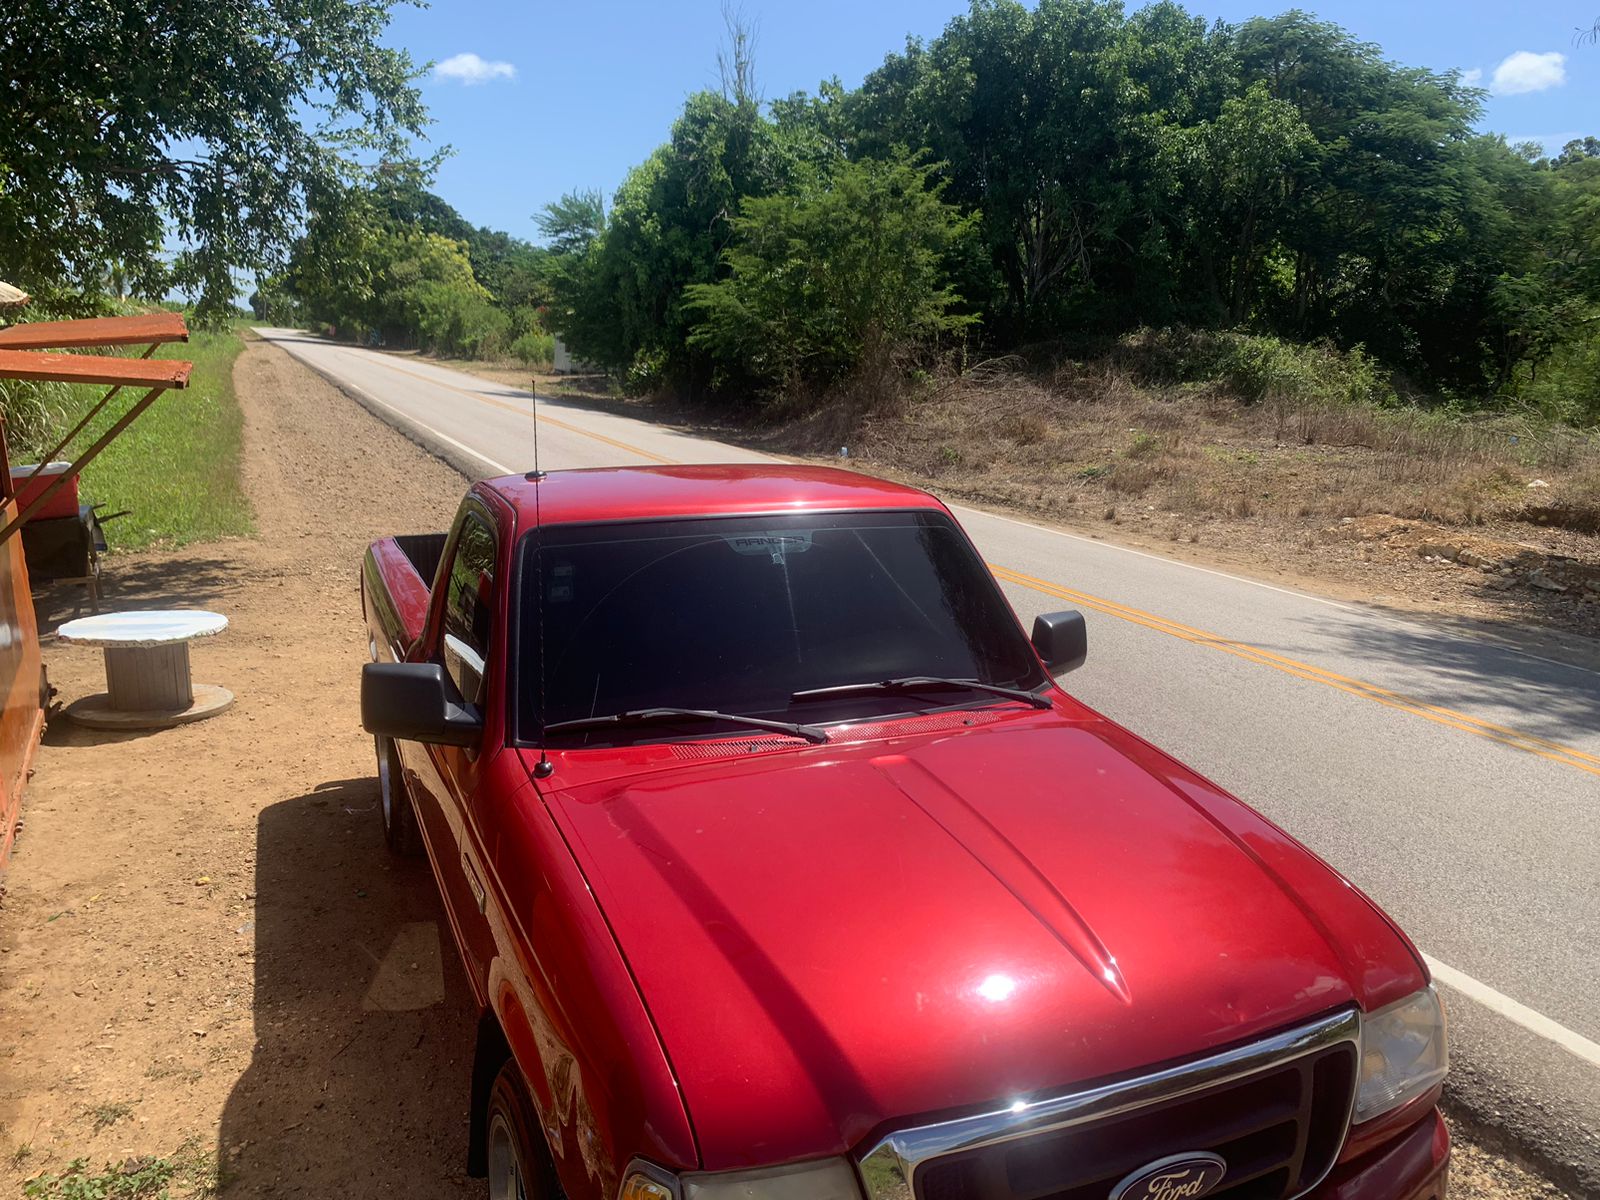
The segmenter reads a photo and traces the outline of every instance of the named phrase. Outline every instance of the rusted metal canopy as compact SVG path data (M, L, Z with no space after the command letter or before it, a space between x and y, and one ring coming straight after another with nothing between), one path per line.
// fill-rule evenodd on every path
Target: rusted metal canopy
M0 378L87 384L165 388L186 388L193 364L186 361L129 358L78 354L53 354L0 348Z
M189 336L182 313L165 311L135 316L20 323L0 330L0 349L19 350L66 348L111 345L156 344L175 341L187 341Z

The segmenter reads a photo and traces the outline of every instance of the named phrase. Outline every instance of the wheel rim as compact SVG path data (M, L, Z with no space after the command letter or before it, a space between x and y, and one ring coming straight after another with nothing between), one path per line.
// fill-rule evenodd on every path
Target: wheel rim
M502 1115L496 1113L491 1120L488 1136L488 1179L490 1200L527 1200L524 1174L514 1134Z
M380 790L380 803L383 822L386 829L391 826L393 809L390 757L381 740L375 740Z

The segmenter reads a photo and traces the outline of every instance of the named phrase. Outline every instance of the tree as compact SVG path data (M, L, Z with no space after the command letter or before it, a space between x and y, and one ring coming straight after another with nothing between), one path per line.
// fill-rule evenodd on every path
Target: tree
M378 44L395 0L239 0L209 4L155 0L14 0L0 12L0 269L41 297L59 297L75 289L97 294L107 263L121 262L136 292L158 294L173 286L199 290L202 314L227 309L236 293L234 267L270 268L285 254L308 209L337 195L352 154L380 152L397 161L426 122L409 55Z
M666 383L695 390L709 385L710 364L686 339L692 322L682 306L685 287L714 281L721 269L721 256L733 238L733 221L744 198L772 194L782 184L784 162L772 128L751 99L740 103L712 91L691 95L673 126L670 141L630 173L616 194L603 234L595 238L583 274L583 302L578 306L558 296L557 328L582 358L631 375L639 387Z
M695 320L688 341L712 354L726 382L751 377L768 383L824 385L889 352L921 346L973 324L974 316L959 314L960 297L945 283L944 258L974 223L940 198L944 185L931 182L932 169L899 152L886 161L869 160L841 165L830 177L812 175L793 192L746 199L732 225L736 241L724 254L729 277L715 283L692 284L686 290L687 308Z
M983 238L1005 287L1002 308L990 329L1010 336L1043 336L1075 317L1116 326L1143 297L1138 282L1146 252L1163 257L1157 232L1161 130L1167 123L1210 116L1232 74L1221 36L1170 4L1157 5L1130 21L1116 0L1041 0L1032 12L1016 0L978 0L927 47L914 42L867 78L855 107L865 153L881 154L893 143L925 148L947 166L951 200L981 215Z
M552 254L560 257L585 255L596 239L605 231L604 199L599 191L591 189L568 192L557 200L547 204L534 219Z
M1228 324L1238 324L1254 311L1254 299L1266 256L1284 235L1297 183L1315 160L1318 143L1293 104L1272 97L1264 83L1258 81L1241 97L1228 98L1216 119L1174 132L1170 143L1177 173L1189 181L1183 204L1190 242L1200 262L1208 296Z

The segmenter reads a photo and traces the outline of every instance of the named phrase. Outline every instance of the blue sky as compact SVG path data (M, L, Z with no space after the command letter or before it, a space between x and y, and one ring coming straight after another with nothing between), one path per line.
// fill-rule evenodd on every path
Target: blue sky
M717 83L715 57L723 32L720 0L590 0L582 4L520 3L515 0L436 0L431 9L398 9L387 40L441 66L422 86L435 121L430 137L457 150L437 175L436 190L473 222L535 238L532 213L574 187L598 187L609 197L628 171L661 142L687 94ZM1600 0L1328 0L1320 5L1304 0L1299 5L1383 47L1386 56L1403 64L1481 72L1481 86L1492 88L1483 128L1556 148L1571 137L1600 132L1600 46L1574 45L1573 31L1600 16ZM743 12L758 25L757 68L762 91L771 99L835 75L852 88L909 34L930 38L967 5L959 0L743 0ZM1193 0L1185 6L1201 16L1235 21L1292 6L1239 0Z

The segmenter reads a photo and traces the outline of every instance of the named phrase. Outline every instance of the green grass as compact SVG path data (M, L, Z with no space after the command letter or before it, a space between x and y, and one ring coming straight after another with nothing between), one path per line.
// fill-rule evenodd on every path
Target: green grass
M155 545L178 545L253 532L252 516L240 482L242 415L233 390L232 368L244 344L238 332L227 330L194 332L189 343L163 346L155 357L192 359L194 368L188 388L164 393L85 469L80 489L85 503L105 504L107 512L129 509L131 513L106 527L112 550L133 550ZM132 390L117 396L62 456L69 459L91 443L143 394ZM102 389L76 387L66 415L68 429L103 393Z

